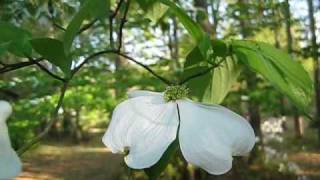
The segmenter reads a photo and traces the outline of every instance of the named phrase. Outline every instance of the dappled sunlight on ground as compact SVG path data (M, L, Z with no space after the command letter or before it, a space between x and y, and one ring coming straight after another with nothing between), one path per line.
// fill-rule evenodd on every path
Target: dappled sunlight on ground
M300 152L296 153L289 155L289 160L294 162L298 164L301 169L297 173L298 175L315 176L320 176L320 152Z
M127 173L126 167L125 169L122 155L112 154L109 149L105 148L101 141L103 131L92 131L90 133L92 138L87 142L79 144L74 144L65 139L52 141L44 140L42 144L35 149L25 154L23 158L24 171L16 180L63 180L110 180L117 179ZM319 179L320 175L320 152L313 150L306 151L301 150L288 152L287 161L296 164L298 167L293 176L282 176L281 174L277 174L273 177L291 177L296 178L296 174L300 178L310 180ZM258 175L264 173L264 168L258 165L250 168Z
M24 171L16 180L36 180L70 179L84 180L91 179L100 180L113 179L122 173L122 156L111 154L108 149L104 148L102 144L83 144L79 145L61 144L57 143L45 144L40 146L35 150L28 153L23 157Z

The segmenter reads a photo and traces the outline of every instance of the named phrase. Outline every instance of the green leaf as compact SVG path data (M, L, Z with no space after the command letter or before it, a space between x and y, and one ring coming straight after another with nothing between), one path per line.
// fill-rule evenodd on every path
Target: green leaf
M25 57L25 55L30 55L32 52L32 48L29 42L31 38L31 34L27 31L13 25L9 23L3 22L0 21L0 48L3 54L6 51L8 51L16 56Z
M199 25L188 16L184 10L179 7L173 2L170 0L158 0L162 3L168 6L172 12L176 15L179 20L183 25L196 42L200 42L204 37L204 33Z
M45 38L41 38L39 39L32 39L31 42L32 46L36 52L37 52L50 62L55 65L59 67L66 75L69 75L71 70L71 65L72 61L66 54L65 55L63 42L55 39Z
M156 23L167 11L169 7L161 3L157 2L153 4L147 11L146 17L150 19L152 22Z
M228 57L221 65L213 70L214 71L210 73L210 76L212 76L211 81L208 86L204 93L202 100L202 102L208 103L211 104L221 104L231 89L233 84L236 82L241 72L241 66L239 66L236 59Z
M167 166L173 155L177 150L179 146L178 140L176 138L176 140L172 142L161 158L156 164L149 168L145 169L144 170L148 176L150 180L156 180L161 174L165 169Z
M8 42L0 43L0 56L3 54L8 51L9 47L11 42L10 41Z
M185 64L184 65L184 69L183 76L184 78L200 73L204 71L208 68L208 64L206 63L205 62L205 58L202 54L198 46L197 46L190 52L186 58ZM187 82L187 87L190 88L190 95L196 97L200 100L202 99L205 92L212 78L212 77L209 72L207 74L198 77Z
M78 13L74 16L72 20L68 26L64 36L64 50L66 54L69 54L69 51L72 45L73 41L80 29L82 24L85 19L93 18L97 18L99 17L108 15L108 14L110 7L110 1L104 0L86 0L83 4Z
M254 71L261 74L273 84L277 88L284 94L288 96L295 105L301 110L305 111L308 105L310 104L313 90L313 85L311 80L308 74L300 64L292 59L289 55L279 50L268 44L260 42L244 41L233 41L232 44L233 53L237 56L240 61Z
M210 41L209 37L200 42L198 46L193 49L187 57L184 66L184 70L183 77L185 78L205 71L211 66L210 63L216 63L219 61L223 61L220 66L215 68L206 74L193 79L186 83L190 90L190 94L195 97L197 97L200 101L208 103L220 104L226 96L230 90L233 84L237 79L240 74L241 69L237 62L237 60L227 56L229 55L228 48L227 44L220 40L216 40Z
M224 57L228 56L229 55L229 51L228 46L224 41L215 39L216 40L212 40L211 43L213 51L213 53L215 56Z
M144 11L148 11L148 9L152 7L158 0L137 0L135 1L139 4L140 8L144 10Z

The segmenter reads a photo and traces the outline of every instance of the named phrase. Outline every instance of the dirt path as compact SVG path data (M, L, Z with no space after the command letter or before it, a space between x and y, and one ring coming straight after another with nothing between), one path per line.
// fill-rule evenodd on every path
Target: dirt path
M123 170L122 163L122 157L118 155L114 155L99 142L94 141L87 144L75 145L65 144L61 144L58 142L49 143L41 145L35 150L28 153L23 157L24 171L16 180L57 180L61 179L68 180L86 180L91 179L98 180L117 179Z
M295 153L290 155L289 158L289 160L298 164L300 168L300 170L296 173L301 176L318 177L316 178L320 179L320 152L298 152L300 153Z
M35 150L29 152L23 157L24 171L16 180L111 180L118 179L121 175L126 174L126 170L123 165L123 156L113 154L101 144L101 134L97 134L90 142L77 145L65 142L67 140L48 142L46 141ZM299 166L299 170L296 172L299 177L309 177L306 179L320 179L320 152L299 152L297 153L291 153L288 158L288 160L295 163Z

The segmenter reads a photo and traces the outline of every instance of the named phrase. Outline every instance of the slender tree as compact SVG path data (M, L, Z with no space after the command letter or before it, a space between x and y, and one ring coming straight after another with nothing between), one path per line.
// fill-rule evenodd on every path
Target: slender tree
M319 144L320 142L320 67L318 51L318 46L316 40L317 39L316 34L316 24L314 14L314 9L313 0L307 0L309 16L309 28L311 35L311 41L312 55L314 62L314 79L315 95L315 99L316 109L315 113L314 118L317 123L318 134L319 138Z
M286 0L284 3L285 24L286 29L287 45L287 51L292 57L293 55L293 46L292 27L292 21L291 16L290 5L289 0ZM293 107L293 116L294 120L295 134L297 138L301 138L303 135L303 122L299 115L298 111L297 109Z

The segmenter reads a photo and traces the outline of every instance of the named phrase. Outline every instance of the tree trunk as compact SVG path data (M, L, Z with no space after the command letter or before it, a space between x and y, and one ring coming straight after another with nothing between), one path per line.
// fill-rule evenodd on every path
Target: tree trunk
M256 100L250 99L249 99L248 103L248 107L249 119L250 123L254 130L255 134L259 139L259 140L256 144L256 145L252 151L249 158L249 164L250 164L254 163L259 156L264 154L263 141L263 135L261 129L261 122L260 107ZM252 72L248 72L247 74L246 72L247 86L247 87L249 91L250 92L256 89L257 79L256 75Z
M73 139L76 143L80 143L83 139L83 135L82 128L80 124L80 122L81 108L76 108L75 111L75 116L71 118L71 129L72 127L71 131L72 135L71 133Z
M319 60L319 56L317 52L318 50L316 39L316 30L314 14L314 8L313 1L311 0L307 0L308 4L309 20L310 25L309 26L311 34L311 39L312 55L314 62L314 77L315 97L316 110L315 111L314 120L316 121L317 125L319 142L320 145L320 69L319 64L320 66Z
M254 148L251 153L249 159L249 164L253 163L258 157L261 154L263 154L263 138L261 128L261 124L260 107L258 102L250 98L248 102L248 111L250 124L251 124L255 132L255 134L259 139L259 141ZM248 93L249 92L251 92L255 90L257 86L257 79L256 75L252 72L247 72L245 75L247 82ZM248 37L249 36L248 27L248 23L246 19L242 18L240 18L240 30L241 34L244 39ZM247 2L244 0L238 0L238 3L242 6L244 6ZM244 14L245 16L243 17L248 17L247 11L242 11L242 13L246 13Z
M219 22L219 12L220 2L222 1L218 0L211 0L210 2L212 14L213 23L212 26L212 33L213 37L217 37L217 29Z
M287 44L287 51L292 57L293 55L293 45L292 47L293 41L291 29L291 16L289 0L286 0L285 3L285 12L286 20L285 22L286 26ZM303 130L301 130L303 127L303 122L300 118L298 109L294 107L292 107L293 111L293 117L295 129L295 135L297 138L301 138L303 135Z
M126 75L126 73L122 72L125 70L125 66L127 62L122 58L124 57L119 56L115 56L115 79L116 81L114 89L115 91L115 96L117 100L123 96L125 91L124 87L116 83L120 82L123 82L123 80Z

